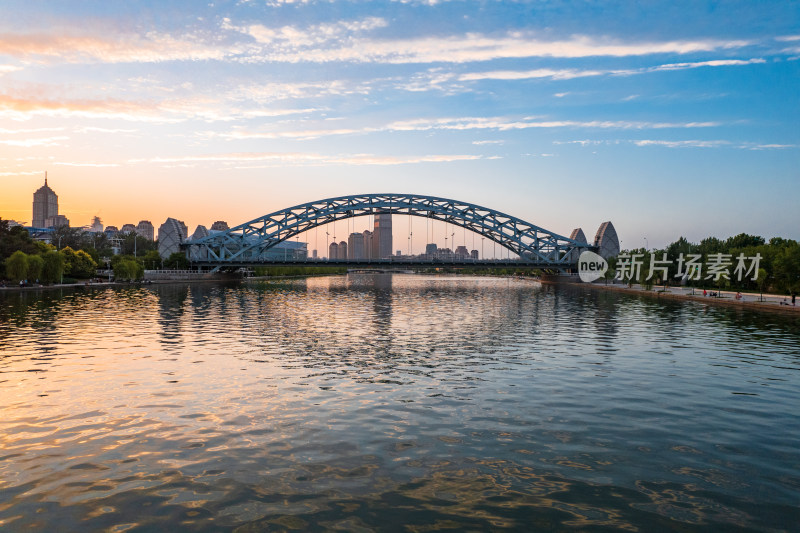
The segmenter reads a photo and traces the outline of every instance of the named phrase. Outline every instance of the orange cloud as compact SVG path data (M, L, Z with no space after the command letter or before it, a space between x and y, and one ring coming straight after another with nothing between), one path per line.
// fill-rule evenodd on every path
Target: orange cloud
M192 38L175 37L154 32L150 32L143 35L123 34L112 39L94 36L81 36L38 34L10 34L0 35L0 55L29 60L40 58L50 58L71 62L99 61L112 63L127 62L154 62L178 60L196 60L221 59L233 51L222 47L209 45Z
M68 100L50 100L42 98L21 98L0 94L0 118L8 118L14 120L27 120L35 116L58 117L113 118L137 121L171 122L176 120L165 115L157 104L135 102L111 99L95 100L84 99Z

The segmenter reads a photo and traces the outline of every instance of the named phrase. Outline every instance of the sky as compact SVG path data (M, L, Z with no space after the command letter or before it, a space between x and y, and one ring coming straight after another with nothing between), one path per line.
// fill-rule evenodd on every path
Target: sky
M172 1L97 1L65 2L4 0L0 5L0 217L30 223L32 194L47 178L72 226L88 225L95 214L117 227L147 219L157 227L169 216L183 220L191 229L223 219L233 226L289 206L336 196L371 193L414 193L452 198L502 211L564 236L579 226L590 239L603 221L613 221L624 248L664 246L683 235L692 241L744 233L800 239L800 1L434 1L243 0L226 2ZM396 248L410 246L407 221L395 221ZM414 221L413 251L424 248L425 220ZM367 220L360 220L337 232L367 229Z

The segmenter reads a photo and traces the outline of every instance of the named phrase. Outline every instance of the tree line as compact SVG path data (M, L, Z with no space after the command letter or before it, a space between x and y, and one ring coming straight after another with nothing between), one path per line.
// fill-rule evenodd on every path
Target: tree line
M662 249L650 250L643 249L625 250L621 255L640 254L643 267L636 278L627 281L648 286L664 284L676 285L682 282L677 259L682 255L685 259L691 255L699 255L701 264L707 264L721 254L732 263L724 270L725 274L717 279L708 279L708 272L702 272L699 279L688 279L684 282L689 286L706 287L744 291L766 291L784 294L800 294L800 243L794 240L775 237L768 241L763 237L742 233L725 239L708 237L697 243L693 243L682 237ZM740 254L747 258L748 267L753 262L749 259L759 256L757 273L754 271L738 280L735 271ZM661 271L647 281L651 260L660 261L665 253L669 261L666 279ZM607 279L613 278L618 271L620 264L620 257L609 260L609 270L606 274Z
M111 268L116 280L137 280L143 277L145 268L159 268L163 263L157 251L157 244L133 233L121 233L118 242L113 242L103 233L90 233L77 228L64 227L55 229L50 235L52 244L33 239L22 226L10 226L9 221L0 219L0 280L9 280L14 283L27 281L31 284L37 282L45 284L60 282L73 282L97 277L97 268L104 266ZM119 250L114 250L112 244L119 244Z

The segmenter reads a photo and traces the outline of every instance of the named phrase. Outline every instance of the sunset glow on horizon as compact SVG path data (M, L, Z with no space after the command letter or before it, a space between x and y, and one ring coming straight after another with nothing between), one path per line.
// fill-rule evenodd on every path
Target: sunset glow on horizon
M533 2L244 0L227 2L12 2L0 8L0 217L30 224L32 195L47 180L59 198L59 209L74 226L88 225L95 214L116 227L148 219L157 227L169 216L185 221L190 230L223 219L233 226L280 209L322 198L369 193L415 193L458 199L503 211L560 234L581 226L590 238L601 221L612 220L626 247L640 245L644 234L652 246L663 246L683 235L691 240L742 233L800 239L800 219L795 206L800 187L800 5L792 2L667 2L645 8L627 2ZM425 221L416 221L413 248L424 248L423 235ZM407 248L402 230L395 236L396 248Z

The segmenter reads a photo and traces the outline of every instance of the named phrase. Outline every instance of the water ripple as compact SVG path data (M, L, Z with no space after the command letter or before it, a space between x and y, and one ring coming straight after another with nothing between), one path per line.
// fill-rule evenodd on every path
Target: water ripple
M698 530L718 529L793 530L800 519L800 427L795 409L800 402L800 330L797 319L509 279L398 275L347 276L233 284L170 285L136 288L7 293L0 300L0 529L144 531L171 528L194 531L289 529L472 529L561 530L565 529Z

